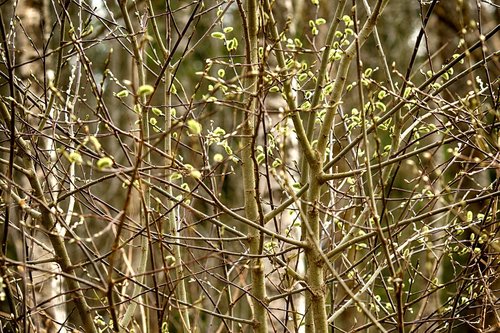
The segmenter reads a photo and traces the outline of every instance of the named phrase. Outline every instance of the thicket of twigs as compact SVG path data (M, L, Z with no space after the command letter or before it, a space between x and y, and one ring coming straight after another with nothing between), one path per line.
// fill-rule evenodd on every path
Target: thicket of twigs
M1 224L0 303L1 331L16 332L133 332L493 332L500 329L498 208L500 165L499 61L498 6L489 1L409 1L368 0L310 1L233 0L221 1L30 1L2 1L0 32L0 160Z

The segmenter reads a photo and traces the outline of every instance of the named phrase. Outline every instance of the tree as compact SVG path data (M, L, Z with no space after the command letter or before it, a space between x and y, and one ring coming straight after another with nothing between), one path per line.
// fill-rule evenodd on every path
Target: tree
M192 1L49 2L41 1L5 2L1 9L1 113L2 269L2 329L13 331L59 331L226 332L293 332L362 331L435 332L493 331L499 327L498 278L499 119L497 6L487 1L413 2L404 5L386 0L338 0L333 7L320 1ZM442 13L456 12L452 19Z

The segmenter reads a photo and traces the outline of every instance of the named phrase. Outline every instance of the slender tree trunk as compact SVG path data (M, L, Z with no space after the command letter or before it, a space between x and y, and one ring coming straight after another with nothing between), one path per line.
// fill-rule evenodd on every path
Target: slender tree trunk
M245 117L245 121L243 126L242 155L245 210L246 217L250 220L260 224L258 203L256 195L256 191L258 184L257 174L256 170L257 166L254 160L254 140L256 121L256 115L258 111L258 101L256 95L258 91L258 77L257 73L259 69L258 64L259 60L258 55L258 12L259 10L258 1L254 0L248 0L246 4L246 10L249 45L246 45L247 57L247 75L246 86L249 92L246 103L249 107ZM252 287L252 299L254 328L254 332L267 333L268 329L266 303L266 292L265 285L264 266L261 258L253 258L250 264ZM254 228L249 228L249 237L250 253L256 255L262 254L263 236L260 231Z

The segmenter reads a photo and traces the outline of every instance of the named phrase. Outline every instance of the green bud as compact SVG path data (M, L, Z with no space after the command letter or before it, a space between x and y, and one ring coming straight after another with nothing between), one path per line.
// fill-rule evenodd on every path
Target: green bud
M146 84L147 85L143 85L138 88L137 93L140 96L146 96L151 95L154 91L154 87L150 85Z
M113 161L111 158L107 157L101 157L97 162L97 168L103 170L101 169L109 168L113 165Z

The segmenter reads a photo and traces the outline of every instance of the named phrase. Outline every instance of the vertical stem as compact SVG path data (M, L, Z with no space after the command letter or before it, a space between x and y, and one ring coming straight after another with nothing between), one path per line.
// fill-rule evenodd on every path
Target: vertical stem
M191 326L188 308L183 304L186 304L188 299L186 290L185 281L183 277L184 273L181 249L181 245L173 247L173 252L175 259L175 271L176 279L179 281L176 287L176 295L178 300L180 301L178 305L184 331L191 332ZM176 243L180 243L178 228L176 222L177 221L176 210L172 201L168 201L167 208L169 211L168 216L167 233L172 235L176 239ZM169 108L165 113L166 127L168 133L166 137L165 150L168 156L173 156L171 131L172 125L172 116ZM172 74L170 66L165 72L165 105L169 106L172 105L171 93L168 91L172 81ZM173 196L172 186L168 186L167 190L169 194ZM170 176L170 171L168 171L168 175Z
M320 98L324 81L326 77L329 55L335 37L335 33L338 27L342 13L343 13L347 0L340 0L337 5L326 39L325 44L318 73L311 104L311 110L307 119L307 127L306 131L307 139L312 140L316 115L316 110L319 106ZM305 325L306 332L314 331L315 327L314 315L310 308L312 305L312 297L310 293L307 293L306 298L306 308L308 311L306 312ZM303 184L307 183L309 179L309 165L305 156L302 156L301 163L301 176L300 183ZM303 238L307 232L303 224L301 233ZM305 212L307 208L306 203L302 203L302 208Z
M370 211L375 224L382 247L383 253L385 254L389 269L394 281L398 307L398 329L401 333L404 328L402 321L402 310L400 294L401 289L400 278L397 279L395 269L391 259L387 240L382 230L380 223L380 216L377 209L377 205L375 199L375 193L373 183L373 178L371 170L371 164L370 157L371 155L366 123L367 113L367 108L365 108L364 103L363 85L361 84L362 74L362 64L360 51L361 47L358 39L355 40L356 53L358 85L358 95L361 112L361 122L362 132L365 149L365 163L367 170L366 182L368 191L367 206ZM353 0L353 6L352 8L354 20L354 26L355 34L358 34L357 13L355 2L355 0Z
M306 251L306 255L308 267L307 273L307 279L310 289L310 296L312 313L314 324L314 332L323 333L327 333L328 329L326 305L326 287L324 281L324 262L321 251L321 249L314 244L319 244L321 236L319 209L319 204L321 189L321 185L318 179L318 175L322 174L322 163L319 157L316 164L311 164L310 169L308 198L309 206L307 210L307 220L304 222L308 224L306 240L307 246Z
M311 297L315 328L314 332L327 332L328 328L326 312L324 279L323 276L323 267L324 265L321 250L314 245L319 244L321 237L321 232L319 220L319 209L318 205L320 200L321 186L319 179L322 173L323 161L331 132L336 114L337 107L340 102L347 76L348 71L352 60L358 48L365 42L375 26L378 18L388 0L378 0L373 11L358 36L357 42L350 45L343 55L340 61L338 70L329 107L327 107L325 118L318 137L317 152L317 164L310 163L310 167L309 182L310 186L308 194L308 199L310 206L307 212L308 217L306 222L310 231L306 239L308 246L306 253L308 264L308 280L311 290Z
M188 299L187 295L185 282L183 278L184 273L182 259L181 246L175 246L173 252L175 260L175 273L178 283L176 289L176 296L179 301L178 307L183 327L186 332L191 332L191 326L188 308L183 304L187 304ZM165 127L166 131L164 143L164 150L168 156L174 156L172 145L172 115L170 109L172 102L172 95L170 91L173 78L172 67L167 63L164 75L165 79L164 94L164 105L166 106L164 111ZM169 61L170 53L169 49L171 40L170 26L168 21L166 25L167 46L163 41L160 34L154 13L152 1L148 0L148 9L150 13L155 38L161 50L165 62ZM173 201L167 201L166 206L168 212L167 217L167 222L164 232L171 235L175 238L177 243L180 243L178 229L176 224L177 218L175 211ZM174 198L172 187L167 185L167 191L170 196ZM165 175L166 179L170 178L171 172L169 168L166 168ZM165 165L171 164L172 160L166 157L165 160Z
M127 0L120 0L119 4L125 23L126 28L131 37L132 48L134 55L134 60L137 68L139 83L140 86L144 85L146 78L143 66L143 57L141 52L141 48L137 40L134 30L127 8ZM136 273L137 275L137 282L134 286L132 294L132 299L139 297L144 280L147 266L147 261L149 254L148 238L144 236L140 238L140 254L138 266ZM138 115L139 127L141 138L139 145L143 145L145 140L149 140L149 119L147 107L145 107L141 114ZM143 227L147 228L149 224L149 213L147 209L150 207L150 188L144 188L144 205L140 215ZM135 313L138 302L131 302L124 315L120 323L121 327L127 327ZM149 166L150 162L150 154L148 150L145 154L144 160ZM150 183L150 171L147 171L146 183ZM148 103L146 97L142 96L140 101L144 104ZM142 186L141 181L139 186L136 190L141 192ZM138 156L137 163L141 163L142 158ZM143 150L139 148L138 155ZM133 180L131 186L133 186Z
M249 92L249 96L247 102L249 106L248 112L245 116L245 122L243 128L243 147L242 152L243 174L244 190L245 212L247 218L252 221L259 222L258 202L256 196L256 183L255 170L256 166L253 157L253 139L255 132L255 121L257 109L258 77L256 74L258 70L258 11L259 9L257 0L248 0L246 4L247 26L248 30L247 61L248 65L246 79L246 88ZM254 332L268 333L267 313L265 304L266 296L264 269L262 259L256 257L251 260L252 300L253 310ZM257 229L253 228L249 228L249 243L251 255L260 255L262 251L261 242L261 237L263 237Z

